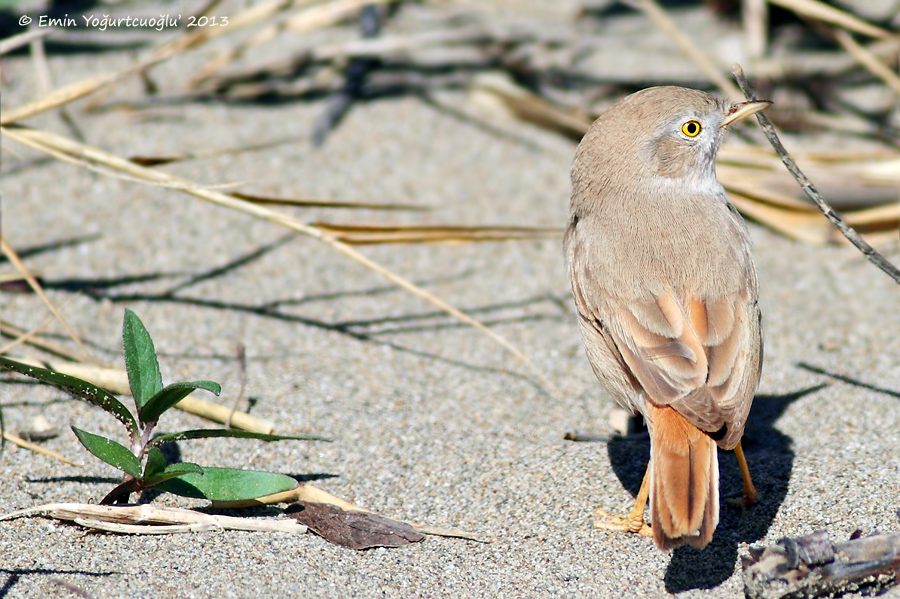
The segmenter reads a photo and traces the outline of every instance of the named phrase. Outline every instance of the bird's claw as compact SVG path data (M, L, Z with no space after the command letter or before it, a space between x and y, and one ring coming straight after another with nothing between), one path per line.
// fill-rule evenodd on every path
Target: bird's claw
M616 516L598 508L594 513L595 519L593 527L599 529L635 533L645 537L652 537L652 529L644 521L643 514L630 514L624 517Z

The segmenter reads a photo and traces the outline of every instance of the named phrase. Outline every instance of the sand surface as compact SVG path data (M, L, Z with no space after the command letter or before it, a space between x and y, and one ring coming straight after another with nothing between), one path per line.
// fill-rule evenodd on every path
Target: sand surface
M352 552L309 534L214 532L160 536L85 534L77 527L39 518L0 522L0 597L76 596L65 584L93 597L528 597L741 596L740 555L750 545L827 528L839 540L855 531L897 530L900 501L900 293L897 286L850 248L804 246L752 224L764 318L766 363L743 443L762 501L746 513L723 504L720 524L709 548L660 552L647 539L592 529L593 508L625 512L637 490L649 452L646 434L586 444L563 440L566 431L610 435L608 415L614 404L596 382L583 352L558 240L442 246L402 245L361 248L366 256L482 320L526 353L553 388L546 389L532 370L489 339L315 240L170 190L113 178L52 159L3 139L2 234L43 279L49 295L98 358L121 365L121 323L125 307L139 314L155 339L165 380L213 379L224 384L222 402L231 403L242 387L235 347L243 343L248 354L243 406L252 397L252 413L276 421L278 432L327 434L334 442L181 442L181 458L203 464L265 469L292 474L387 517L475 531L491 543L432 537L403 548ZM465 89L434 90L431 103L403 92L356 104L320 149L309 141L329 99L274 102L164 102L137 111L71 112L87 142L123 156L214 150L287 139L276 147L157 167L202 184L241 183L244 192L299 197L407 203L434 208L426 213L276 208L308 222L564 225L574 142L527 124L478 120ZM44 445L80 462L77 468L7 445L0 461L0 513L51 502L97 502L119 481L117 472L84 452L67 426L119 436L116 420L51 388L17 383L0 386L6 427L25 430L39 413L64 432ZM67 83L129 64L129 51L50 55L55 85ZM40 95L27 56L4 58L4 110ZM35 295L1 293L2 318L25 328L37 327L48 315ZM152 75L171 94L212 50L160 65ZM732 453L720 453L722 496L740 495L740 476ZM210 426L200 418L173 411L159 425L165 430ZM26 122L70 137L71 133L54 112ZM107 101L145 99L138 81L124 82ZM162 494L148 499L164 505L201 506L205 503ZM49 329L64 342L64 330L56 322ZM278 56L271 46L255 56Z

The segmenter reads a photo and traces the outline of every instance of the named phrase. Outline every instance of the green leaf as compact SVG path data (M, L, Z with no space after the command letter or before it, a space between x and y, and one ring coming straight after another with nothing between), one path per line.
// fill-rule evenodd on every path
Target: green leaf
M125 447L113 440L78 429L73 424L71 428L82 444L94 455L103 461L137 478L141 478L141 465L139 459Z
M168 466L162 471L155 474L144 481L143 488L150 488L158 485L163 482L189 474L195 474L202 475L204 471L199 465L191 463L176 463Z
M203 474L188 474L156 485L157 488L182 496L196 498L203 498L215 501L238 501L256 498L294 489L299 485L293 478L280 474L265 472L223 468L203 467Z
M112 415L125 425L133 441L139 437L137 423L129 410L117 399L104 390L79 378L49 370L20 363L10 359L0 356L0 366L7 368L55 386L77 398L99 407Z
M139 410L139 417L142 423L151 422L156 422L163 413L175 405L196 389L203 389L211 392L218 396L221 391L221 385L212 381L195 381L193 382L182 382L169 385L159 391L148 400Z
M157 447L151 447L148 453L143 476L145 480L155 475L164 471L166 467L166 459L162 452Z
M209 438L246 438L260 440L266 442L289 440L310 440L331 442L331 438L308 435L281 435L258 433L247 431L220 429L197 429L161 435L155 438L148 445L152 447L158 447L167 443L175 441Z
M163 387L162 380L156 354L152 340L148 332L136 314L130 310L126 308L123 324L123 342L126 368L130 386L135 403L139 413L148 400L158 393Z

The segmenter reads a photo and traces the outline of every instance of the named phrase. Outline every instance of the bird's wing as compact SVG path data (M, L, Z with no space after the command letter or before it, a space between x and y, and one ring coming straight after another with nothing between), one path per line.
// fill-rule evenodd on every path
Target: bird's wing
M752 342L752 336L759 338L759 313L754 300L746 293L738 293L711 300L677 297L674 293L665 292L648 300L625 300L599 287L596 278L574 276L572 280L576 303L582 315L583 326L597 327L612 342L632 377L637 380L649 400L658 405L670 405L701 429L711 433L721 431L720 445L732 447L740 438L759 375L760 354L750 349L762 345Z

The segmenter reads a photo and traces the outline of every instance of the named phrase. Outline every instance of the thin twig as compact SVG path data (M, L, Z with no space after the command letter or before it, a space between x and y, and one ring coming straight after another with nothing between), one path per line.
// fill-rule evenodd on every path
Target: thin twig
M812 183L800 170L796 163L784 147L770 121L762 111L755 113L762 130L788 170L798 182L803 190L840 232L874 264L900 285L900 270L867 243L855 230L845 223L843 219L835 213L831 206L822 198ZM735 78L747 99L751 101L756 99L752 89L744 76L743 70L740 65L735 65L733 72Z

